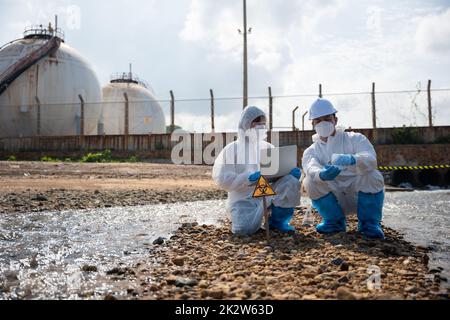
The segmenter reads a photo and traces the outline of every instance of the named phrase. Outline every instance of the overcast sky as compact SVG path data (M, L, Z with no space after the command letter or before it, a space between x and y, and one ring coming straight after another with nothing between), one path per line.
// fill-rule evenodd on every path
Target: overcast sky
M432 79L432 88L450 88L450 0L378 0L248 0L248 26L253 28L249 40L249 95L255 97L266 96L268 85L275 96L318 93L318 84L322 82L324 95L336 105L341 124L353 127L371 127L370 95L326 95L332 93L371 91L371 82L376 82L377 91L417 89L426 90L427 80ZM131 61L135 72L152 86L158 99L169 99L169 90L173 90L177 99L209 98L209 88L214 89L215 97L238 97L242 95L242 37L236 29L242 29L242 0L94 0L0 0L0 44L6 43L21 36L25 25L47 23L58 13L60 27L65 30L67 44L78 50L93 66L102 84L108 83L111 73L127 70ZM418 95L411 93L377 95L378 126L427 125L426 92ZM176 104L176 122L188 130L209 131L209 101L181 102ZM301 126L301 115L313 101L313 96L274 99L274 126L291 126L291 110L298 105L297 126ZM241 100L216 101L216 129L235 130L242 106ZM450 125L450 91L433 93L434 122L438 125ZM268 110L268 99L251 99L250 102ZM168 102L162 105L169 123Z

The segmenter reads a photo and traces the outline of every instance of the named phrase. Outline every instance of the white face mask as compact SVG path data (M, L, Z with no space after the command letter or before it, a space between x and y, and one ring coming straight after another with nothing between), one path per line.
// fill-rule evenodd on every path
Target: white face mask
M335 128L335 126L333 122L325 121L323 121L314 126L314 128L315 130L320 137L326 138L330 136L334 132Z
M266 125L261 125L263 124L259 125L256 125L252 128L247 131L247 136L249 137L250 141L255 142L265 140L267 137L267 130Z

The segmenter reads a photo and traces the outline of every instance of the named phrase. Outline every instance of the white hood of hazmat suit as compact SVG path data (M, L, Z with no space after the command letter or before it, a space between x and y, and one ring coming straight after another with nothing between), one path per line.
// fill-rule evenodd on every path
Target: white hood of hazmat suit
M228 207L238 200L247 198L252 196L254 190L254 186L250 186L248 179L249 175L260 170L259 158L260 150L274 147L273 145L263 140L255 141L254 132L249 130L251 126L252 121L261 116L265 116L264 112L258 108L253 106L249 106L244 109L239 120L237 140L229 144L220 152L215 161L212 173L212 178L219 187L225 190L229 193L228 202Z

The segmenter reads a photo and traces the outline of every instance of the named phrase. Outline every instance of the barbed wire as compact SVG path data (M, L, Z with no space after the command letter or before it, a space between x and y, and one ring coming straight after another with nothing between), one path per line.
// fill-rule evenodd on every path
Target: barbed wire
M297 94L275 95L272 96L273 99L288 98L314 97L318 97L318 94L306 93L304 94ZM349 92L323 93L323 96L340 96L363 95L369 95L373 92L368 91L366 92ZM378 91L374 93L377 95L381 94L422 93L426 91L419 89L414 90L405 90L383 91ZM172 101L171 99L140 99L138 100L129 100L129 103L146 103L151 102L164 103L168 103ZM92 101L94 102L84 101L84 105L112 104L125 103L125 100L116 100L112 101ZM174 99L174 102L192 102L211 101L211 98L182 98L178 99ZM41 104L41 106L78 105L82 103L80 102L71 102L51 103ZM241 100L244 98L240 96L238 97L215 97L213 101L224 101ZM33 104L26 104L14 105L0 104L1 107L39 106L35 103ZM440 89L430 89L430 92L450 92L450 88L442 88ZM269 99L268 94L263 96L251 96L247 99Z

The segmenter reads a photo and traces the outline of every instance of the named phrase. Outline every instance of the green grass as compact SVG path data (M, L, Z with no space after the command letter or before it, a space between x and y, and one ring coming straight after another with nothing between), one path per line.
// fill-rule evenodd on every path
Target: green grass
M111 151L107 149L107 150L97 152L93 153L89 153L84 155L80 158L73 159L69 157L63 158L56 158L51 156L45 155L40 158L39 161L44 162L65 162L94 163L134 163L141 162L140 158L136 156L132 156L126 159L121 159L113 158ZM11 155L8 158L2 158L8 161L19 161L15 155Z

